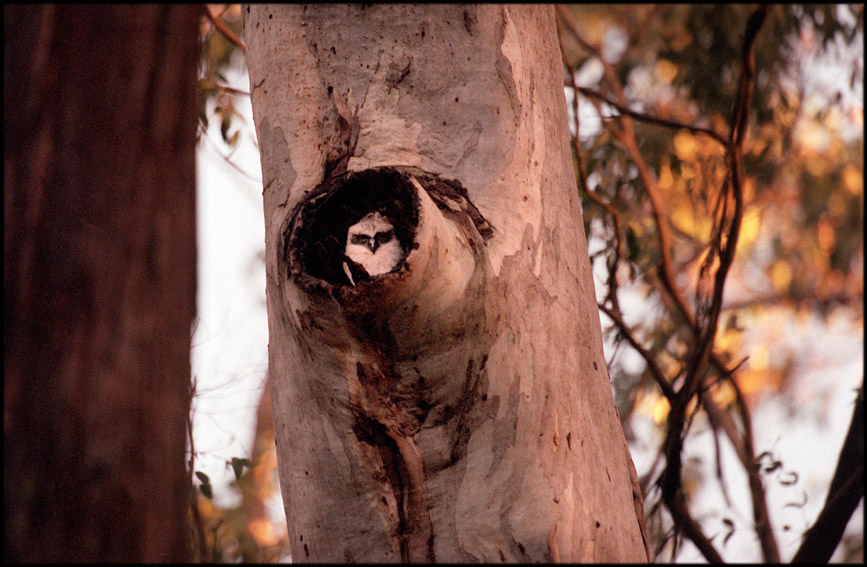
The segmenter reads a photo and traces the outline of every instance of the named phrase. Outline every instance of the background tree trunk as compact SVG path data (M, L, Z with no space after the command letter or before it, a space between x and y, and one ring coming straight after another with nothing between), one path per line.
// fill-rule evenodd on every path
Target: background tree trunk
M254 115L262 154L271 378L279 467L293 556L297 561L644 561L643 514L633 467L612 399L568 139L563 84L552 6L245 6L245 31ZM327 247L342 248L348 222L342 211L364 202L404 213L413 244L402 271L354 287L342 282Z
M5 560L29 562L178 562L188 557L185 516L190 484L185 468L186 420L189 408L191 324L195 313L196 258L195 237L195 143L197 34L199 6L41 6L4 6L4 306L5 310L4 457Z

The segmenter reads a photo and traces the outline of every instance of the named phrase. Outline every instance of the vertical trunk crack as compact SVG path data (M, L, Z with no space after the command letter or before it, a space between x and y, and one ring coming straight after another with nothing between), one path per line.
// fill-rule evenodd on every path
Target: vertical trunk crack
M429 499L425 480L423 455L415 440L415 434L420 427L419 420L409 411L396 404L405 405L406 399L394 400L388 393L393 381L374 364L365 364L358 362L357 375L361 387L352 401L356 416L356 435L360 442L375 446L378 451L385 474L376 476L376 480L394 494L398 513L397 524L390 532L396 535L399 541L401 561L412 563L435 563L433 546L434 535L429 510Z
M423 457L413 437L405 436L398 432L389 430L389 435L396 445L404 483L401 489L399 508L401 515L400 537L401 541L401 558L403 562L418 563L434 563L433 532L428 505L428 496L424 476L424 466Z

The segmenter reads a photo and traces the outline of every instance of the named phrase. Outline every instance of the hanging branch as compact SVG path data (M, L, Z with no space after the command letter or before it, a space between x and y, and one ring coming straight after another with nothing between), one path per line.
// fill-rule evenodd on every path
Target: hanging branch
M864 451L864 414L863 381L862 377L862 385L858 392L849 429L841 450L825 503L814 524L806 533L802 544L792 561L794 563L827 563L837 546L853 512L864 495L863 473Z

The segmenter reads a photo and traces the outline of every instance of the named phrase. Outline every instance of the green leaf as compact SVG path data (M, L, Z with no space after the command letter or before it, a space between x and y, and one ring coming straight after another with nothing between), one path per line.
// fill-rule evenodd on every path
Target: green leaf
M213 491L211 483L209 477L204 473L196 470L195 474L199 479L203 483L199 486L202 493L206 498L211 499L213 498Z
M249 468L253 466L253 463L249 459L243 458L239 458L233 457L231 462L233 469L235 475L236 481L240 479L243 474L243 469L245 466Z

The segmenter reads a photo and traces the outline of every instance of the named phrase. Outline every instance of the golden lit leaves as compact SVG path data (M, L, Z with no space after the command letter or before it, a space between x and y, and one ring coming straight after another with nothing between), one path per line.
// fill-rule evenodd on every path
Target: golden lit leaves
M741 251L747 251L757 239L762 221L762 215L760 210L756 207L749 207L744 213L742 220L740 235L738 242L738 251L739 255L747 255Z
M833 227L829 221L829 217L826 211L820 215L817 226L817 240L820 248L826 255L830 255L836 243L836 239Z
M682 232L699 239L706 239L710 236L711 224L710 219L696 215L695 211L686 206L677 206L672 208L670 219L677 229Z
M783 383L783 373L776 369L771 367L767 367L760 370L749 368L743 370L738 373L738 383L744 396L754 405L756 399L768 393L775 392L781 388Z
M842 178L843 186L849 194L856 196L863 195L863 172L851 164L847 164L844 168L842 174Z
M666 83L671 83L677 75L679 69L677 65L666 59L659 59L654 68L654 75L657 80Z
M778 293L783 293L787 291L792 280L792 271L789 263L783 260L778 260L771 265L769 269L769 275L775 291Z
M653 406L652 414L653 420L656 425L660 425L664 423L670 410L670 405L667 399L662 396L658 397Z
M637 415L651 418L656 425L664 424L670 410L670 405L667 399L655 390L651 391L643 391L639 392L635 407L633 411Z
M737 397L734 389L730 383L726 381L717 382L717 387L713 390L712 395L714 401L721 407L725 408L736 402Z
M739 178L743 206L736 255L726 278L722 304L724 326L716 327L712 356L731 371L750 408L768 394L792 395L787 379L802 376L815 359L792 339L812 327L819 329L835 316L863 320L863 107L846 92L847 69L827 88L805 73L805 60L779 58L799 35L797 25L787 38L779 34L780 19L770 19L757 41L755 97L748 115L749 130L738 158L726 155L725 146L694 128L661 127L634 120L634 147L614 144L623 120L602 121L603 133L587 144L584 166L599 178L599 193L608 197L619 218L630 253L618 256L638 268L628 280L616 279L624 296L638 291L654 313L652 323L621 330L643 345L638 349L650 362L640 377L623 367L634 396L631 411L662 435L680 415L649 377L669 382L666 392L683 384L695 343L695 322L706 316L716 271L735 213L732 185ZM627 10L617 21L628 35L621 66L614 65L630 107L664 119L710 130L728 138L743 35L732 19L723 24L721 15L747 17L747 8L697 8L706 17L705 26L683 26L677 16L694 8L657 8L669 17L634 18ZM717 405L729 412L738 401L735 388L712 361L703 380ZM668 273L659 271L661 241L671 261ZM616 82L613 74L600 81L599 90L613 98L616 91L605 81ZM651 188L637 166L643 161L648 165ZM811 36L802 38L819 51L824 45ZM615 252L599 253L612 267ZM790 8L778 7L768 17L777 17ZM608 299L607 307L615 310L618 301ZM690 491L689 481L684 477L681 489ZM713 38L705 27L718 27ZM738 162L737 176L728 168ZM705 259L711 268L701 271Z
M730 327L718 334L715 343L715 348L723 353L732 353L739 350L743 331L736 327Z
M750 357L748 363L750 368L754 370L762 370L767 369L770 358L769 347L765 344L761 343L754 345L750 352Z
M677 157L683 161L690 161L694 159L699 147L699 143L695 136L685 131L681 131L676 134L673 140L673 144Z
M663 163L660 169L659 180L658 178L657 184L658 188L664 190L670 190L674 185L674 180L668 158L663 158Z
M249 533L259 546L263 547L276 545L280 539L276 531L272 522L266 518L262 517L252 519L247 526Z

